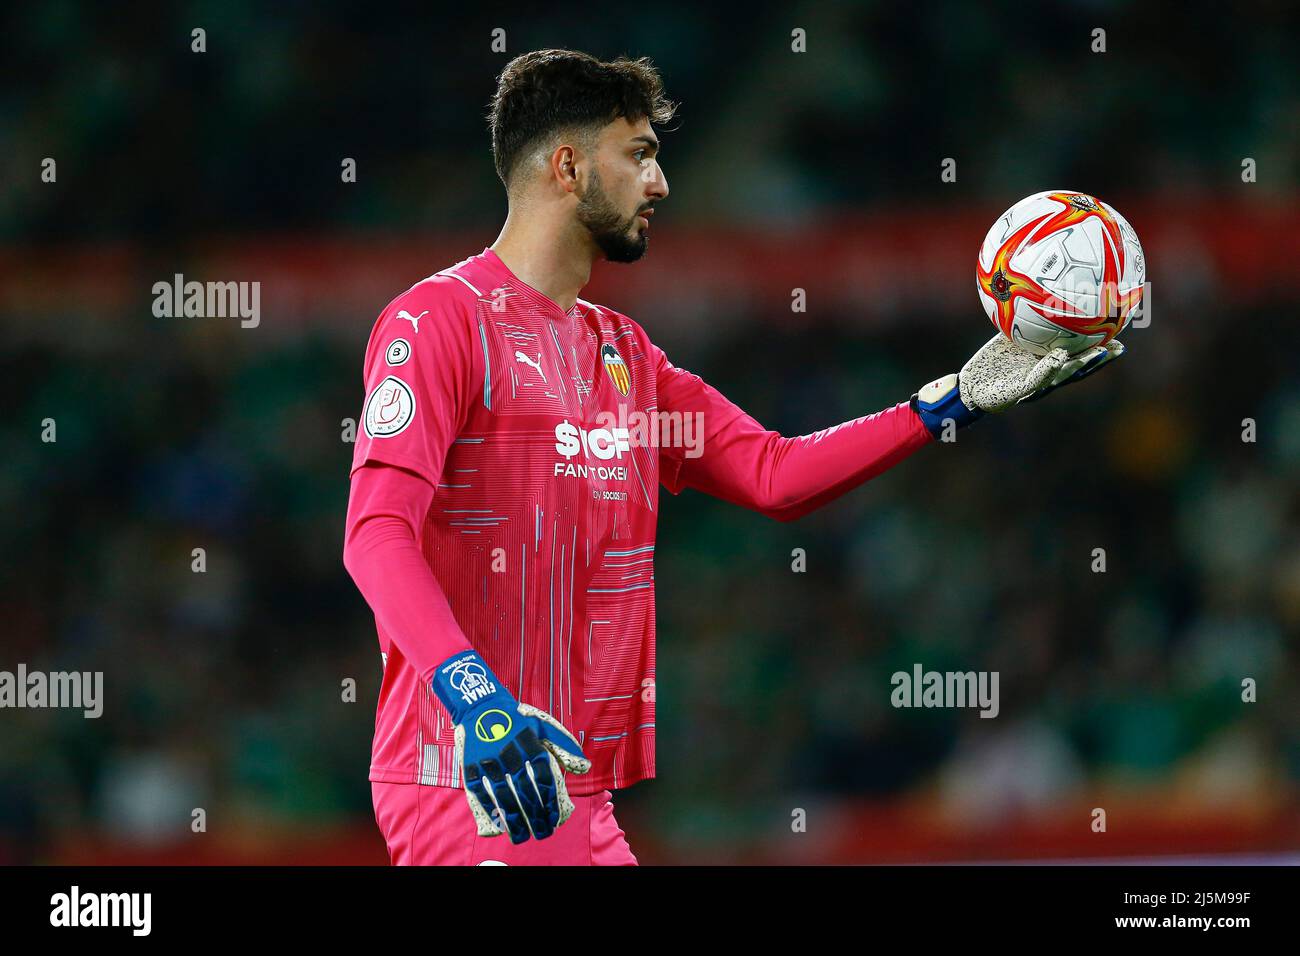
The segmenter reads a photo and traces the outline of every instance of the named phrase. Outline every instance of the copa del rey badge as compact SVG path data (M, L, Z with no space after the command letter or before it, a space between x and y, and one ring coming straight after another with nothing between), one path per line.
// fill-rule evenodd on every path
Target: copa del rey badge
M414 418L416 409L413 392L405 382L398 378L390 375L380 382L367 399L364 412L364 430L370 438L385 438L394 436L405 430Z
M621 395L627 396L630 388L630 370L621 355L613 344L606 344L602 347L601 354L604 367L611 380Z

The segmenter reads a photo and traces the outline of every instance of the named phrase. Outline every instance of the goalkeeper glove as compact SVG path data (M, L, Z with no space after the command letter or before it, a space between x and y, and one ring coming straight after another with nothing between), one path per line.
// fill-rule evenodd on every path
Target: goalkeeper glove
M430 686L449 711L455 726L455 759L480 836L489 837L509 832L512 843L519 844L530 838L544 839L569 817L574 808L560 767L577 774L587 773L592 766L571 734L549 714L515 699L474 650L455 655L437 668Z
M1124 346L1117 340L1070 355L1062 347L1040 357L1021 348L999 333L982 346L963 367L960 373L947 375L927 385L911 398L911 405L933 436L940 437L946 421L951 420L957 428L969 424L988 412L999 412L1019 403L1038 400L1060 387L1087 377L1123 354Z

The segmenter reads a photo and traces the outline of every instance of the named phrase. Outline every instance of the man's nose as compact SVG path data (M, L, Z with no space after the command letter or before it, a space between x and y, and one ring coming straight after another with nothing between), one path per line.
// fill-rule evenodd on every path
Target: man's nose
M661 200L667 197L669 193L669 189L666 177L663 172L662 167L655 163L655 176L647 183L646 196L655 198Z

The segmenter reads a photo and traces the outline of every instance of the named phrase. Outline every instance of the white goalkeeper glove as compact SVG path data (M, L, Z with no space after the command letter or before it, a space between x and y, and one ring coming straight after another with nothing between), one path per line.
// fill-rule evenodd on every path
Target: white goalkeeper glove
M1071 356L1061 347L1043 356L1037 356L1019 347L999 332L976 352L958 373L945 376L927 385L912 397L911 405L934 436L939 437L947 420L959 427L969 424L987 412L999 412L1019 403L1038 400L1061 386L1081 380L1121 356L1126 349L1117 339Z

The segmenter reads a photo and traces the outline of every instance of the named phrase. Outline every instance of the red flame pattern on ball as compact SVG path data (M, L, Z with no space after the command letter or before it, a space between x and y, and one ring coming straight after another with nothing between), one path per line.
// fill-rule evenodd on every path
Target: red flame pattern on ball
M1062 327L1083 335L1105 333L1101 345L1109 341L1123 328L1142 295L1141 286L1120 293L1118 285L1125 268L1125 249L1118 222L1094 197L1079 193L1052 193L1048 198L1061 204L1060 211L1045 214L1021 226L1000 245L987 271L977 262L977 277L981 287L996 303L995 325L1010 339L1017 301L1024 301L1038 314ZM1010 260L1016 251L1033 238L1082 222L1089 218L1099 219L1107 240L1104 244L1103 275L1096 315L1084 312L1010 266Z

